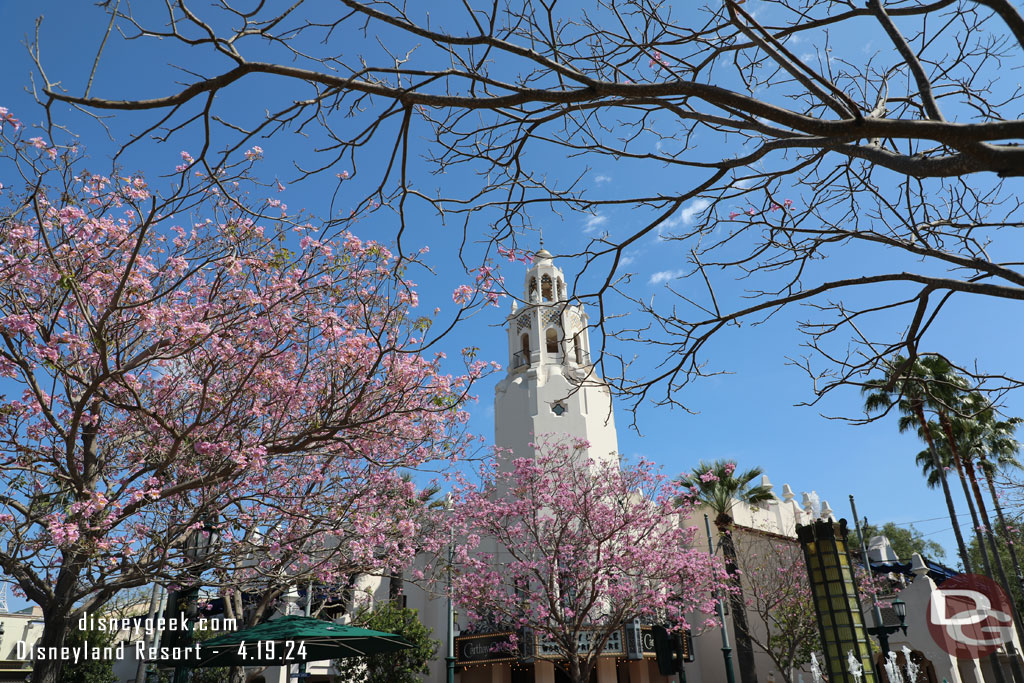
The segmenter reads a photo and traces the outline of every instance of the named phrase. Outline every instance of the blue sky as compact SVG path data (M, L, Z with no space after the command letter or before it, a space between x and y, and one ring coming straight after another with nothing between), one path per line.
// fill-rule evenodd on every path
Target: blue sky
M809 311L793 307L760 326L745 325L722 332L706 353L711 366L731 373L703 379L685 388L679 397L694 413L642 405L637 412L638 431L629 428L631 417L620 406L616 415L621 452L630 456L642 455L659 463L669 475L685 471L702 459L733 458L743 467L761 466L779 491L788 482L796 492L815 490L841 516L850 517L848 494L856 495L859 512L874 522L911 523L947 549L947 560L953 560L955 548L941 493L927 489L913 459L923 445L914 438L897 434L895 418L857 427L822 415L861 415L861 398L856 388L837 391L815 407L796 407L812 397L808 376L786 360L801 354L804 340L794 326ZM42 116L27 92L33 67L21 41L32 32L35 16L43 14L43 57L51 79L63 79L71 90L80 93L106 18L90 4L45 0L34 3L0 3L0 103L28 124ZM949 309L929 335L929 350L940 351L963 365L977 361L984 369L1024 377L1017 339L1021 331L1020 316L1003 303L954 296ZM264 173L289 185L283 197L292 210L303 207L322 217L332 211L347 213L359 197L360 179L340 188L335 176L341 165L316 178L292 185L295 163L307 161L313 144L290 135L265 141ZM468 279L454 256L462 232L457 220L446 225L427 207L412 208L409 246L431 245L430 272L411 275L421 286L421 305L426 312L440 306L442 321L455 313L451 290ZM685 271L680 248L651 234L628 251L623 270L634 273L631 291L647 300L670 302L666 285L688 293L702 284L679 279ZM584 242L607 230L613 236L638 229L649 217L622 208L593 215L536 213L534 225L543 226L545 246L555 254L578 252ZM103 58L92 93L101 96L150 96L170 92L172 73L161 63L139 61L125 46L112 42ZM585 170L553 149L548 160L552 174L581 172L592 192L622 195L662 178L640 176L630 165L610 163ZM498 309L483 309L443 346L452 354L470 338L480 347L480 357L504 363L506 355L503 321L511 303L506 299ZM196 141L184 135L165 145L142 144L122 160L126 167L153 176L178 163L178 152ZM55 115L80 135L98 165L115 147L98 126L83 115L56 108ZM299 93L295 86L265 80L237 93L228 106L241 117L259 117L267 87L277 97ZM491 377L478 386L479 403L472 408L472 430L490 439L493 434L493 387L499 377ZM362 237L388 241L396 226L392 215L378 211L353 228ZM819 267L856 271L862 254L852 252L835 255ZM107 121L115 140L140 127L140 119L119 115ZM672 220L678 228L691 223L702 207L698 200L685 206ZM456 170L449 176L423 177L420 187L467 181ZM502 271L516 292L524 266L506 264ZM1007 413L1024 416L1024 403L1018 394L1006 398ZM638 366L648 365L656 351L638 345L626 351L639 355ZM179 51L172 58L193 68L213 68ZM579 264L564 259L558 262L571 280ZM378 170L371 160L360 172L368 179ZM537 246L535 232L519 244ZM613 314L630 314L625 303Z

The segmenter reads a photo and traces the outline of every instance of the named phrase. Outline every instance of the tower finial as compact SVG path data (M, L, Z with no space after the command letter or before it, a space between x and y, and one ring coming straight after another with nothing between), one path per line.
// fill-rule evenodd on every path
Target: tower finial
M543 249L544 247L543 227L539 227L540 239L540 249Z

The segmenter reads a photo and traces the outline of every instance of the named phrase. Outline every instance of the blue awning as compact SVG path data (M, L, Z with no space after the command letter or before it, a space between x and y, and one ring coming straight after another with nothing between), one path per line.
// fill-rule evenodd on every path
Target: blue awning
M928 575L936 584L940 584L947 579L960 574L960 572L944 565L926 558L922 558L928 570ZM911 562L891 562L872 561L871 564L872 573L876 574L891 573L899 573L908 576L914 575L911 569Z

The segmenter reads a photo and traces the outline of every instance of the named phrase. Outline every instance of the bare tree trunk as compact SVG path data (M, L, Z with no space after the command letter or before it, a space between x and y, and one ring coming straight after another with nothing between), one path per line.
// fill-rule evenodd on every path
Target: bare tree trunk
M40 638L35 644L35 648L58 648L63 646L68 632L73 625L67 615L67 610L44 610L44 623L43 632ZM57 657L46 656L45 658L36 658L33 665L32 676L33 683L57 683L63 667L63 661Z
M583 671L581 668L578 653L570 653L569 660L569 676L572 682L573 683L588 683L583 675Z

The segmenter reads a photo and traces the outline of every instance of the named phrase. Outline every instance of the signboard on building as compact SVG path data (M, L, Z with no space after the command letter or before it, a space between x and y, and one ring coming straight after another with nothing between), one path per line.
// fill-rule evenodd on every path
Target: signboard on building
M640 641L642 653L645 658L652 658L656 657L655 641L652 626L643 626L640 630ZM693 662L694 660L692 636L690 630L686 629L683 633L682 642L682 658L684 662Z
M518 658L518 652L512 645L511 637L514 632L509 631L504 632L455 637L455 656L457 665L511 661Z
M623 631L621 628L611 632L601 652L602 656L625 655L625 643ZM551 641L538 633L535 650L537 658L553 659L562 657L564 653ZM604 633L593 631L581 631L578 637L578 648L581 653L589 652L591 648L596 646L599 639Z

